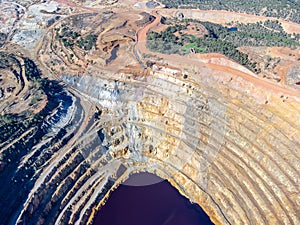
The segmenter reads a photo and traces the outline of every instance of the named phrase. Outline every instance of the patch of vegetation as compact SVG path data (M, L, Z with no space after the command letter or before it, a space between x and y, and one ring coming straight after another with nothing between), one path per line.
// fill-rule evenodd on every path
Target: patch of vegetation
M185 27L179 24L174 26L170 26L164 31L159 33L153 32L149 32L147 35L147 47L153 51L159 52L167 54L178 54L183 55L189 52L187 48L181 48L184 44L184 42L183 38L180 38L174 34L176 32L185 29Z
M71 30L66 24L62 24L62 27L60 28L56 28L56 39L60 40L66 48L72 48L74 45L74 41L75 43L76 38L80 37L80 34L75 31Z
M41 71L38 69L33 61L27 58L24 58L24 62L26 74L27 79L30 81L40 81L41 77Z
M4 52L0 52L0 69L9 69L13 70L17 68L20 68L21 66L19 62L15 57L14 55Z
M1 48L4 44L6 40L7 36L5 33L0 32L0 46Z
M27 130L33 127L37 128L41 125L45 118L58 104L55 94L63 89L54 81L49 80L41 77L41 73L33 61L27 58L24 58L24 63L26 75L27 79L32 83L31 89L36 88L36 93L33 97L34 104L41 99L40 96L46 94L48 99L48 103L46 107L38 114L34 114L28 110L21 114L5 114L0 116L0 144L8 140L13 139ZM5 60L0 58L0 65L6 65L6 67L12 66L11 61L18 60L11 55L11 59L10 57L5 58Z
M236 31L232 31L227 27L218 24L193 20L185 20L182 24L178 24L173 26L169 26L166 30L159 33L153 32L149 32L147 38L147 47L153 51L169 54L179 54L183 55L192 51L196 53L221 53L245 66L256 73L260 73L261 71L256 62L250 59L247 54L245 54L238 50L238 47L245 46L281 46L294 47L300 45L297 39L298 37L293 37L283 31L280 23L266 21L265 24L261 23L249 24L236 24L237 29ZM202 38L193 36L193 35L184 34L182 30L186 30L190 22L200 23L208 30L208 34Z
M243 0L219 0L215 1L209 0L160 0L161 3L165 4L167 8L196 8L206 10L225 10L229 11L240 12L257 15L261 15L263 16L281 18L298 23L300 23L300 2L296 0L297 1L283 0L255 0L251 1Z
M25 201L36 180L35 174L40 167L52 156L52 152L48 152L48 147L52 146L62 140L67 131L63 129L56 133L50 143L43 144L37 151L32 152L34 146L42 140L49 131L47 127L44 126L47 119L61 103L61 97L64 93L63 87L56 81L41 77L41 74L33 61L24 58L26 75L30 81L31 94L35 96L34 91L40 92L43 91L47 96L47 104L39 113L35 114L28 110L22 113L14 114L2 114L0 117L0 146L7 148L0 153L0 179L2 184L0 188L0 202L6 203L6 207L2 207L2 211L0 218L3 224L8 224L9 219L19 208L21 203ZM19 167L23 157L30 152L34 153L26 163L25 167ZM15 56L7 54L6 60L0 57L0 65L7 65L7 60L11 63L9 56L13 57ZM64 145L74 136L71 135L62 141ZM42 151L44 153L41 159L39 157Z
M213 38L225 40L228 42L230 42L239 47L242 46L287 46L285 47L299 46L299 40L300 36L296 34L295 38L283 31L281 24L275 22L267 22L264 24L261 22L245 24L240 23L236 24L237 31L232 31L234 32L229 31L228 27L225 27L218 24L207 22L199 22L204 25L209 32L209 36ZM270 25L267 28L265 24Z
M24 114L23 116L12 114L6 114L0 116L0 143L1 143L7 140L13 135L17 133L26 131L29 127L31 124L31 122L29 122L33 119L29 117L33 115L27 115L27 118Z
M198 52L205 52L206 50L206 48L204 47L200 47L196 44L198 43L193 42L195 43L191 43L183 46L182 49L185 50L189 50L193 49Z
M70 29L66 24L62 24L62 27L60 28L56 28L56 39L60 40L66 48L71 48L71 50L74 46L75 45L82 49L86 51L91 50L93 46L96 47L97 35L91 33L83 37L82 35L77 32Z
M96 48L97 35L93 34L89 34L83 38L80 38L76 43L76 44L78 47L87 51L87 50L91 50L93 46L94 47Z
M268 20L266 21L262 24L266 27L271 29L275 31L284 32L284 30L281 24L278 20Z

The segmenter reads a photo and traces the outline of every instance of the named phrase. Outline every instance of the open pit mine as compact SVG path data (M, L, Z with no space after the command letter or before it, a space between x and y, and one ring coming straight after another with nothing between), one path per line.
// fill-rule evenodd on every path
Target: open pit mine
M241 23L245 23L247 15L239 13L237 17L231 11L223 21L206 20L210 16L220 12L195 10L191 13L169 8L158 2L115 1L27 1L0 1L0 112L0 225L23 224L45 225L49 224L93 224L96 215L109 199L112 192L133 173L148 172L166 180L184 196L201 207L214 224L300 225L300 94L298 82L300 82L300 49L299 45L300 25L295 22L282 22L288 43L295 46L271 45L254 47L236 46L239 56L249 55L249 60L244 64L222 52L196 52L206 50L191 44L188 35L194 35L194 40L216 37L210 35L212 23L224 25L240 17ZM187 45L176 52L151 51L151 41L160 37L152 48L160 45L163 37L172 37L174 44L165 51L180 46L176 41ZM266 21L267 17L249 15L256 27L259 21ZM177 27L173 32L170 27L175 24L186 24L187 28ZM228 32L228 40L236 40L229 35L238 35L240 31ZM173 34L158 36L167 30ZM195 20L203 20L211 23L199 23Z

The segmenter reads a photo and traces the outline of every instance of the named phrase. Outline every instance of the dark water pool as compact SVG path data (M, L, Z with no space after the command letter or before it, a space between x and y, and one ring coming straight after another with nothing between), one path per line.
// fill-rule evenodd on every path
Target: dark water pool
M116 46L115 46L111 52L111 54L110 58L106 60L106 63L109 63L117 58L117 53L119 49L120 46L118 45Z
M145 186L120 185L111 195L106 203L99 211L93 225L211 225L213 224L203 210L196 204L192 204L173 187L166 181L164 180L160 182ZM141 179L141 174L137 177L133 176L128 179L134 183L135 179Z

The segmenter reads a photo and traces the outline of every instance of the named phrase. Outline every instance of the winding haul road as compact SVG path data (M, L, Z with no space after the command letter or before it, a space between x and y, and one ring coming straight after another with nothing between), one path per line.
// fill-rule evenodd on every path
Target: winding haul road
M153 53L146 47L147 35L150 29L160 25L160 22L162 17L159 13L158 14L159 10L155 10L151 12L155 19L155 20L148 24L137 32L137 42L134 47L135 49L134 51L138 53L138 55L147 54L154 54L161 58L165 59L165 60L170 62L174 65L184 62L187 65L193 65L198 66L203 68L204 65L209 68L213 70L217 70L221 72L220 74L226 72L241 77L245 80L263 88L269 90L267 91L272 91L280 95L284 94L285 95L294 96L300 100L300 91L287 87L277 85L277 84L259 78L228 66L224 66L219 64L209 63L204 63L194 58L189 57L185 57L178 55L169 55L158 53ZM142 61L140 58L136 59L140 62ZM162 10L168 10L167 8Z
M142 68L145 68L145 64L142 59L140 55L147 54L154 54L161 58L165 59L174 65L181 63L189 64L203 68L204 66L213 70L215 70L222 72L232 73L234 75L241 77L245 80L249 81L255 85L276 93L280 95L284 94L285 95L293 96L300 99L300 91L287 87L281 86L266 80L263 80L250 74L241 71L234 68L213 63L204 63L197 59L189 57L185 57L178 55L169 55L158 53L153 53L146 47L147 35L150 29L160 25L160 22L162 17L159 13L159 11L169 11L172 15L177 9L168 9L165 8L161 9L152 10L152 14L156 19L144 27L138 30L136 34L136 42L133 49L133 52L138 62L141 64ZM56 2L72 7L80 8L85 10L97 12L101 11L101 9L86 7L77 4L66 0L56 0ZM290 22L285 22L292 26L296 26L297 30L300 30L300 25ZM264 17L252 15L248 15L251 17L264 18ZM238 13L220 11L223 13L236 14ZM203 10L194 10L194 12L203 12ZM139 11L144 11L144 9L139 9ZM216 13L216 11L212 11L212 13Z

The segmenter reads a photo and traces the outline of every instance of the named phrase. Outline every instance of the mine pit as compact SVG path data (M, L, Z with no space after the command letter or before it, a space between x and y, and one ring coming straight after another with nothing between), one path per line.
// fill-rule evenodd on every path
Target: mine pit
M106 223L110 225L148 225L249 224L279 224L300 225L299 211L300 203L299 192L300 170L299 142L300 132L300 45L300 25L294 21L300 13L288 9L289 18L274 20L267 16L225 11L166 7L157 1L121 0L54 0L44 1L16 0L0 3L0 111L0 224L72 225ZM140 183L137 174L148 183ZM161 0L168 4L182 2ZM236 31L229 31L228 27L238 27ZM248 7L248 2L239 7ZM205 1L210 5L216 1Z

